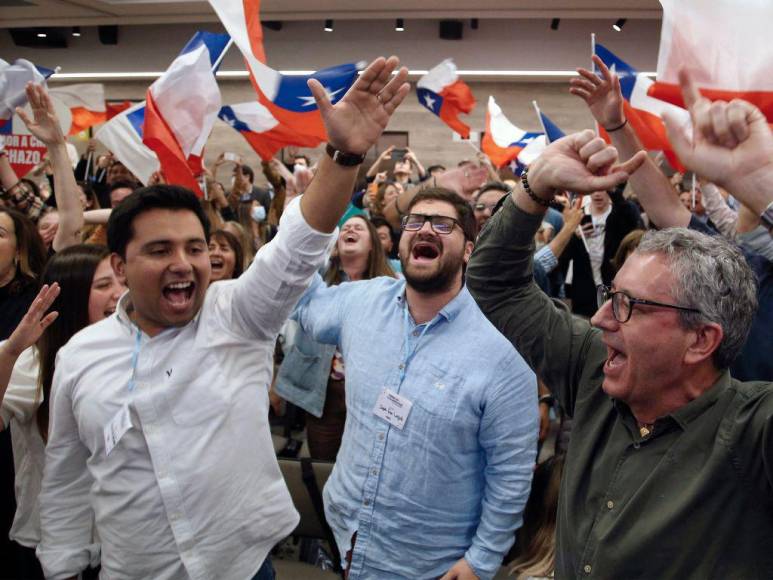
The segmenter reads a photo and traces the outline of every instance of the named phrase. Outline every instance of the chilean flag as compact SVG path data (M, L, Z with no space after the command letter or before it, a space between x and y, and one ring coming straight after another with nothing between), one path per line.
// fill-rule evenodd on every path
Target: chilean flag
M155 152L160 162L162 171L167 182L182 185L203 196L197 180L198 175L203 171L201 159L205 145L221 107L220 93L214 74L229 43L228 35L197 32L162 76L151 85L146 94L146 106L142 142Z
M13 134L13 126L12 121L16 107L24 106L27 102L25 89L28 82L32 82L36 84L42 84L56 71L38 66L25 59L17 59L12 65L0 58L0 134Z
M219 118L240 133L262 160L267 161L271 159L277 151L288 145L294 145L312 147L318 144L317 138L298 135L290 130L275 119L268 109L258 102L254 101L222 107L218 114Z
M490 95L488 103L488 108L486 116L486 129L481 142L481 149L490 159L495 166L499 168L518 158L528 145L545 137L542 133L525 131L512 124L505 116L501 109L496 103L494 98Z
M618 75L624 102L624 113L626 118L639 137L645 149L652 150L662 150L673 167L680 169L681 165L675 155L667 137L664 124L661 117L664 110L671 110L679 117L685 126L690 122L689 113L685 110L650 96L649 91L654 82L646 76L639 73L632 67L603 46L597 43L595 47L595 52L609 69ZM601 135L609 142L609 137L604 129L600 128Z
M682 68L688 69L701 92L708 99L729 101L737 97L755 104L766 116L769 122L773 123L773 47L770 37L770 28L773 23L773 3L765 1L713 0L661 0L663 15L657 70L657 81L649 90L651 96L682 106L683 102L678 82L678 71Z
M417 96L420 104L437 116L464 139L469 139L470 127L458 118L459 113L469 114L473 109L476 103L469 86L458 78L456 66L452 59L446 59L432 69L417 81Z
M100 127L94 137L99 141L142 183L147 184L153 173L159 170L160 166L158 158L154 152L143 144L143 128L146 110L145 101L131 107L116 115Z
M97 83L85 83L49 88L49 94L51 98L59 101L69 108L71 113L71 123L67 135L75 135L92 126L105 122L107 118L107 111L104 94L104 85Z
M557 140L563 138L566 134L545 114L541 111L536 101L532 101L537 113L540 124L545 132L546 140L548 144L552 143Z
M357 64L344 64L320 70L311 75L288 76L282 74L266 65L260 16L260 0L209 0L210 4L244 56L259 101L288 132L299 135L298 141L311 137L316 139L315 145L328 140L321 116L307 84L308 78L315 78L322 84L333 104L340 100L355 81L361 67Z

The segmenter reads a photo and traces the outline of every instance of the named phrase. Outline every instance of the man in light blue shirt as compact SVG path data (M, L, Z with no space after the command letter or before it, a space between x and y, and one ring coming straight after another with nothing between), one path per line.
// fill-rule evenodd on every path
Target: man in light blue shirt
M484 317L463 284L463 271L472 250L476 224L470 206L454 193L439 188L418 193L404 218L400 254L405 280L382 278L327 287L318 279L301 301L295 315L302 328L318 341L338 345L345 359L347 420L335 468L324 490L325 511L343 558L349 559L349 579L492 579L513 542L529 492L537 440L537 389L535 376L514 348Z

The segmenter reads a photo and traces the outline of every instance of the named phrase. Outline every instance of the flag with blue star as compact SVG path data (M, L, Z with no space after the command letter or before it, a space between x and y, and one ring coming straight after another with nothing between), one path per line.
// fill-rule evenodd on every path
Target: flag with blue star
M457 117L461 113L469 114L475 106L475 100L468 85L459 79L456 67L452 59L446 59L432 69L417 82L417 97L421 105L438 117L463 138L468 140L471 128Z

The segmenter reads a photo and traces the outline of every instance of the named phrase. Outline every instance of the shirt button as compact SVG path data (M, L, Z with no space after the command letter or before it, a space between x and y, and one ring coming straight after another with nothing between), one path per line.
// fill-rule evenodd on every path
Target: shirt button
M414 330L412 334L413 334L414 337L418 337L420 334L421 333L417 330Z
M590 574L592 570L592 569L591 565L587 564L586 564L583 569L583 570L586 574Z
M365 499L363 503L366 507L370 505L370 501L369 499Z
M378 439L381 441L385 440L384 439L384 433L379 433L378 435Z
M373 476L379 475L378 474L378 469L374 468L371 472Z
M401 370L403 370L405 367L405 365L401 363L398 368Z
M607 508L611 510L612 509L614 508L614 502L610 500L609 500L606 505L607 505Z

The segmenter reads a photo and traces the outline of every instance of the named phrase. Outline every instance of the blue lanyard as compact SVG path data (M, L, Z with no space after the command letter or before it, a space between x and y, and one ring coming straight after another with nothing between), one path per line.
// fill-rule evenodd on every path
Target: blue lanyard
M404 323L403 327L404 335L404 341L405 359L400 368L400 383L402 384L406 374L408 365L414 356L418 347L418 343L423 338L429 327L431 321L426 323L424 327L416 341L413 349L409 350L409 343L410 327L408 303L406 296L404 308Z
M130 392L134 390L135 386L135 380L139 354L141 346L141 331L139 327L137 327L136 337L134 350L132 356L132 374L130 380L128 384L128 388Z

